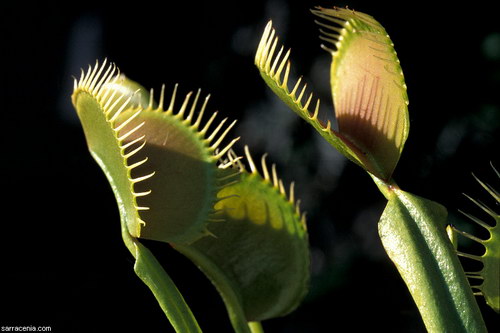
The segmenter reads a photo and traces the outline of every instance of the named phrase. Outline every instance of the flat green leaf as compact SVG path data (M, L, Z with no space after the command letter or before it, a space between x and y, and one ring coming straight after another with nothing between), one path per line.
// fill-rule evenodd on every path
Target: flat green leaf
M185 254L199 266L216 286L226 303L231 317L238 317L237 313L243 312L244 321L258 321L284 315L296 308L306 293L309 279L309 255L307 234L304 219L300 215L294 201L293 188L287 198L282 182L277 177L274 167L271 175L263 162L263 178L258 174L251 160L252 173L242 170L239 181L232 185L227 186L219 192L219 197L227 197L216 204L221 221L210 225L209 229L214 237L206 237L188 246L174 244L174 248Z
M383 246L404 280L420 312L428 332L486 332L486 328L464 272L456 254L455 250L446 233L446 224L447 212L445 208L436 203L400 190L392 187L389 200L379 223L379 233Z
M313 13L323 20L317 22L321 27L321 38L332 45L333 49L323 46L332 54L331 77L331 89L340 133L348 138L370 158L374 170L368 170L385 180L389 179L398 161L409 132L408 98L402 70L392 42L384 28L372 16L349 9L335 8L330 9L318 7Z

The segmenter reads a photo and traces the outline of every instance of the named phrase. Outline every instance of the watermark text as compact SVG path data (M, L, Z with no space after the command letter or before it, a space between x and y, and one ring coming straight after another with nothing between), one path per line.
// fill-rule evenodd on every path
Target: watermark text
M40 326L26 325L24 326L0 326L0 332L51 332L52 330L51 326Z

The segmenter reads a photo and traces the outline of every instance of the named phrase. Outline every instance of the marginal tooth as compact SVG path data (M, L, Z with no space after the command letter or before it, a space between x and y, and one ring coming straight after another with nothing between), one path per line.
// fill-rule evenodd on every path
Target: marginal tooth
M295 182L291 182L290 187L289 202L293 204L295 200L294 187L295 189Z
M227 120L229 118L226 118L222 120L218 126L206 140L208 141L206 142L211 142Z
M284 45L283 47L282 45L277 55L274 60L273 64L269 72L269 75L274 79L275 72L276 66L277 66L282 53L284 49Z
M306 110L307 111L313 96L313 93L311 92L303 108L303 110ZM308 117L309 116L309 112L307 112Z
M130 182L135 183L137 183L143 181L152 177L153 175L154 177L155 172L153 172L147 175L135 178L128 178Z
M177 90L178 88L178 84L175 84L171 99L170 104L167 110L165 111L169 112L173 112L174 108L175 101L176 97ZM162 110L163 108L163 87L162 90L162 95L160 98L160 106Z
M474 222L481 226L482 227L488 230L491 229L491 226L481 220L470 214L464 212L460 210L459 211Z
M278 178L276 170L276 166L274 163L272 166L272 175L273 183L274 187L278 188L279 184L278 183Z
M457 250L457 255L474 260L482 262L482 257L480 256L470 254L458 251Z
M227 152L240 138L241 137L236 137L238 138L233 139L228 145L215 156L216 161L217 160L224 156Z
M198 101L199 97L201 93L201 89L198 89L197 93L195 96L195 98L192 104L191 110L186 118L186 122L191 123L193 117Z
M334 45L339 42L337 41L339 40L331 38L321 35L319 37L321 40L326 41Z
M83 85L82 84L84 79L85 73L82 67L81 69L81 73L79 81L78 79L79 87L83 87Z
M230 179L240 175L241 173L240 171L236 171L228 175L221 177L217 178L217 182L224 182ZM237 162L235 161L242 159L242 157L238 157L239 158L231 161Z
M110 106L117 93L117 90L113 90L111 94L112 95L108 97L108 96L111 91L112 90L108 89L107 92L103 98L106 102L104 103L103 110L105 110L106 114L109 114L113 109L121 100L124 96L125 95L120 95L114 102L112 106Z
M129 169L133 169L145 163L146 161L147 163L148 157L144 158L144 159L133 164L128 166Z
M90 91L92 91L92 84L100 67L99 65L99 61L97 59L96 62L94 66L91 74L86 83L87 89Z
M291 51L289 48L285 55L281 61L277 71L274 78L278 81L276 82L280 82L280 75L284 67L289 63L288 60ZM289 74L285 74L285 77L289 76L287 75Z
M300 216L300 208L301 200L300 199L298 200L297 201L295 206L296 214Z
M494 218L497 218L497 214L490 208L488 206L477 200L476 200L469 196L464 194L470 200L485 212Z
M116 67L113 63L108 66L108 69L99 82L96 87L96 91L98 91L97 98L97 99L101 100L103 95L104 94L106 90L101 88L109 82L113 77Z
M272 21L270 20L267 24L265 28L264 32L260 41L257 49L255 62L259 65L260 68L262 61L263 51L267 42L269 38L269 34L272 28Z
M497 191L491 186L486 183L483 182L473 174L472 175L481 186L498 202L500 202L500 193ZM494 168L493 169L496 171Z
M294 87L290 93L289 95L296 101L295 96L297 90L300 85L302 78L302 76L300 76L297 81Z
M303 87L300 94L299 95L297 99L297 101L300 105L303 96L305 92L307 86L307 82Z
M105 59L100 67L98 66L98 62L96 62L96 64L94 72L92 81L90 83L89 87L89 91L93 91L95 86L103 71L106 65L107 59ZM99 67L97 74L95 74L98 67ZM97 89L96 90L97 92Z
M143 197L148 195L152 193L152 191L150 190L143 192L133 192L133 195L136 197Z
M135 209L139 211L143 211L150 210L150 208L145 206L135 206Z
M257 174L257 170L255 164L251 155L249 149L247 145L245 145L244 148L245 153L248 163L250 167L251 173L256 174Z
M239 156L234 152L235 151L231 149L228 153L227 155L230 160L236 159Z
M268 39L267 38L266 43L262 51L262 58L260 64L260 66L263 70L265 67L265 63L267 60L272 41L273 41L275 33L275 30L271 28L270 33Z
M281 85L281 88L285 89L285 91L288 91L288 81L290 70L290 61L287 61L286 64L285 73L283 79L283 81Z
M281 179L278 180L280 181L278 181L280 193L284 195L286 198L286 193L284 185Z
M106 66L107 60L108 59L105 59L99 72L94 80L91 85L92 89L93 90L97 93L96 95L97 97L101 93L100 89L102 85L108 78L108 76L111 70L112 70L112 66L110 65ZM101 75L105 67L107 67L107 69L103 75Z
M124 140L133 133L135 132L142 127L145 123L144 121L136 126L135 127L124 134L122 136L118 137L118 141L122 142ZM143 135L142 138L144 137Z
M275 39L274 37L274 41L267 57L266 63L265 66L265 70L266 72L270 72L271 65L271 61L273 57L277 45L278 39L277 35Z
M320 32L321 33L326 36L335 39L336 42L339 36L341 36L337 33L334 33L328 32L320 28L319 30Z
M316 120L319 112L320 104L320 100L318 99L316 103L316 105L314 113L312 117L309 118L312 120Z
M154 89L152 88L151 87L150 92L149 101L147 109L149 110L153 109L154 99Z
M338 33L337 35L340 34L343 29L339 28L329 25L317 20L314 20L315 23L320 26L325 28L329 29ZM322 31L322 29L319 30Z
M216 110L216 113L215 111L207 122L204 127L200 132L200 134L205 135L209 128L216 116L217 116L218 112Z
M235 162L239 171L239 172L235 173L237 174L241 173L245 168L244 164L241 162L241 158L237 156L235 152L231 149L230 149L227 155L230 160Z
M261 162L263 173L264 178L266 181L270 181L270 178L268 169L266 161L266 159L268 155L266 152L265 155L264 153L261 159Z
M479 243L483 244L484 242L485 241L481 239L468 233L462 231L453 226L452 225L453 230L463 236Z
M236 159L232 159L229 161L219 165L218 168L222 169L226 169L235 165L236 163L237 162L244 158L242 157L237 157Z
M467 277L470 278L484 280L484 277L480 275L482 273L476 272L465 272Z
M129 96L129 98L125 101L123 103L119 109L115 112L109 121L112 123L114 122L123 111L128 105L131 100L135 95L135 92L133 95Z
M239 161L243 159L243 156L237 156L231 148L226 155L228 157L229 161L230 162L234 165L236 164L240 164L240 162Z
M206 96L204 102L200 111L197 117L196 121L193 126L194 129L198 129L205 111L205 109L210 97L210 94Z
M212 144L210 148L213 149L217 148L228 133L234 126L236 124L237 120L234 120L226 129L216 142L213 144Z
M493 164L494 163L490 161L490 165L496 174L499 179L500 177L500 173L495 167Z
M118 77L119 73L119 69L118 71L116 67L113 63L113 67L112 71L109 75L105 82L104 81L100 90L97 98L101 101L101 103L105 104L104 109L105 110L107 110L107 107L116 94L118 92L114 89L103 89L106 87L115 83ZM118 74L118 75L113 75L115 74L115 70L117 70Z
M165 90L165 84L162 84L161 90L160 93L158 108L158 110L162 110L163 111L164 98ZM175 87L174 90L176 89Z
M305 211L303 214L302 212L301 219L301 223L304 228L305 229L307 230L306 216L307 214Z
M144 110L141 107L140 109L118 126L119 127L114 128L115 131L118 132L122 129L134 119Z
M147 141L143 141L141 145L140 145L130 152L126 154L123 155L124 158L127 159L134 155L135 154L139 151L145 146L146 142Z
M326 127L320 129L324 132L330 132L331 130L331 121L329 120L328 119Z
M339 19L335 17L329 16L329 15L322 12L321 11L313 10L313 14L326 20L340 25L343 26L346 22L346 21Z
M332 56L336 56L334 55L338 52L335 50L330 48L323 44L320 44L320 47L324 50L331 54Z
M87 83L91 76L92 70L92 69L91 65L89 65L85 76L82 82L82 87L86 89L88 88L88 87Z
M184 113L186 109L192 94L192 92L189 92L186 96L180 110L179 111L176 116L180 118L183 118Z

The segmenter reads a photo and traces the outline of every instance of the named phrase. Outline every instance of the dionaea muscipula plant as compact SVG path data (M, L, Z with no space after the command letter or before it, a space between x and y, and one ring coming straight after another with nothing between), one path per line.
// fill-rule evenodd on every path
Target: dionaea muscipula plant
M113 190L120 211L122 238L136 260L134 270L151 290L173 326L179 332L197 332L201 330L194 316L180 293L155 257L139 240L144 239L166 242L191 259L209 278L222 296L235 332L248 332L262 329L258 321L287 314L297 306L306 293L309 277L309 260L308 241L304 218L295 202L293 184L288 194L273 165L271 175L263 157L262 164L262 176L258 173L247 146L245 152L251 171L247 171L244 165L231 149L237 139L222 144L235 122L227 125L227 118L216 124L217 113L206 115L207 96L200 104L200 91L195 95L189 93L180 105L176 106L176 85L168 106L164 108L164 88L158 102L143 87L120 74L116 66L104 64L88 68L75 83L72 100L82 124L89 151L104 172Z
M369 15L349 9L318 7L311 12L320 19L316 22L320 27L320 38L329 44L321 46L332 56L330 82L338 129L333 129L329 121L325 124L318 119L319 99L312 109L313 93L306 93L307 88L300 77L290 90L290 51L278 46L278 39L270 21L265 29L255 55L255 63L263 79L276 95L296 113L315 128L324 139L345 156L368 172L388 202L378 225L379 233L383 246L405 282L419 310L426 327L430 332L485 332L486 328L477 304L454 247L447 234L447 210L439 204L404 191L398 187L392 176L409 133L408 99L403 73L392 42L382 25ZM498 228L481 224L490 231L491 238L479 241L486 246L486 254L480 260L486 265L479 275L485 281L480 288L484 295L491 284L497 286L490 289L493 298L498 299L499 264L500 258ZM498 216L489 209L485 210L498 221ZM496 303L490 299L487 304Z

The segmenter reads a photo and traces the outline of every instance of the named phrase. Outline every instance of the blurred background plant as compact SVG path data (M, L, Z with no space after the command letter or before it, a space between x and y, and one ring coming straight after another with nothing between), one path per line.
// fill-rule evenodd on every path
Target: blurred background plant
M489 161L498 167L498 141L500 121L500 26L490 5L475 2L474 7L437 5L425 8L419 3L379 3L356 1L305 1L293 4L283 0L269 0L228 6L221 3L171 3L160 9L151 4L115 5L38 4L31 7L18 4L1 4L1 17L4 65L2 69L3 127L2 185L7 194L1 249L4 254L2 272L0 325L49 325L64 331L138 330L152 332L163 331L169 324L143 284L130 271L132 260L121 243L117 211L107 181L88 154L83 135L70 100L74 74L97 59L112 58L129 77L157 90L164 82L170 90L178 82L182 93L199 88L212 95L210 106L231 119L240 119L233 134L242 136L256 157L268 151L285 182L296 181L296 192L308 214L310 241L312 248L312 285L306 301L292 315L263 323L268 332L317 332L341 330L360 331L368 327L372 330L418 332L425 330L414 303L380 243L376 225L386 202L365 173L334 150L267 89L253 63L254 53L266 22L271 18L285 45L292 48L295 69L306 76L321 99L323 117L332 117L329 77L330 55L319 48L318 30L309 9L317 5L348 7L373 15L384 25L396 46L408 86L411 134L394 176L402 188L445 205L455 226L480 236L482 231L457 212L476 209L461 193L487 201L470 173L493 185L497 181L491 171ZM147 246L161 248L167 268L206 331L232 330L229 322L219 323L225 307L212 286L192 264L164 245L151 242ZM497 315L478 298L488 328L492 331L499 327ZM464 245L468 252L481 251L473 242Z

